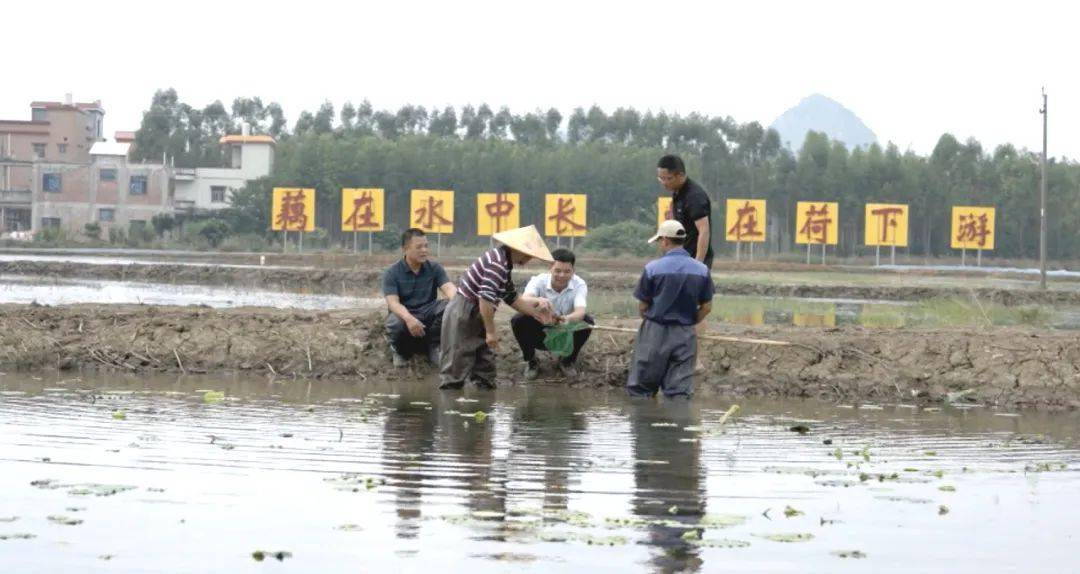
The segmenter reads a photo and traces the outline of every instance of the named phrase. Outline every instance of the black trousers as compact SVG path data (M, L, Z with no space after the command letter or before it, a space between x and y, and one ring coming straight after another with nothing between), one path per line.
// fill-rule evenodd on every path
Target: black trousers
M443 314L448 301L444 299L437 299L415 310L410 310L411 314L425 326L425 336L420 338L413 337L404 322L397 315L390 313L386 320L385 326L387 335L392 346L397 353L407 358L415 354L427 355L429 347L439 347Z
M533 317L518 313L511 320L512 331L522 351L524 360L529 362L534 359L537 350L547 350L544 344L545 335L542 324ZM591 334L591 329L583 329L573 333L574 348L572 354L563 360L568 363L575 362L579 353ZM593 316L586 314L583 321L591 325L595 324Z

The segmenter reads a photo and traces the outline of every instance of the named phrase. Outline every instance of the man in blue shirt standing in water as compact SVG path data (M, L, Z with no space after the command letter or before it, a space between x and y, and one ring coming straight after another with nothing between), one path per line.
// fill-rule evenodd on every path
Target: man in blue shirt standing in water
M634 293L643 320L639 329L627 384L629 395L639 397L653 397L660 390L667 398L691 397L697 350L695 326L701 323L710 312L714 288L709 271L705 264L694 259L683 247L687 239L686 229L678 221L668 220L661 224L656 235L650 239L650 243L658 242L663 256L647 264Z

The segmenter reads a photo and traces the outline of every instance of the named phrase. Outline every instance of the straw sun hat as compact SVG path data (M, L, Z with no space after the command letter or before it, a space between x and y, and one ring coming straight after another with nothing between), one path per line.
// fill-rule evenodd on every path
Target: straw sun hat
M496 233L492 236L494 240L512 249L541 260L548 262L554 261L552 255L544 241L534 225L528 226Z

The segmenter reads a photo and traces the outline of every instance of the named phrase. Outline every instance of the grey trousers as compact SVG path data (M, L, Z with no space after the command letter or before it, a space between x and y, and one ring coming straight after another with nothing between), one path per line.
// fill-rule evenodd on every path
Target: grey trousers
M479 305L458 293L446 307L442 321L441 344L441 360L439 382L440 388L461 388L469 379L481 386L494 387L496 372L493 353L486 343L486 332L479 310Z
M385 323L385 329L391 345L399 355L408 358L415 354L426 356L431 346L440 347L441 325L444 312L448 302L444 299L437 299L417 309L409 312L422 323L425 329L425 335L419 338L412 336L404 322L396 315L390 312Z
M696 355L696 336L693 326L679 325L665 325L648 320L643 320L638 332L627 384L627 391L631 396L652 397L660 390L668 397L691 397Z

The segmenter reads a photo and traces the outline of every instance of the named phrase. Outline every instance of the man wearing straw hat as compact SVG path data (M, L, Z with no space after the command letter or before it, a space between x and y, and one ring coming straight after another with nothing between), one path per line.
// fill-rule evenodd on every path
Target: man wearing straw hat
M643 319L638 332L627 384L628 394L637 397L651 397L661 390L667 398L691 396L697 351L695 326L701 323L710 312L714 288L709 271L705 264L694 259L683 247L687 239L686 229L678 221L668 220L663 222L649 243L658 242L663 256L646 264L634 294L639 303L639 311Z
M552 255L534 226L530 226L496 233L492 236L497 245L484 253L471 265L459 281L457 293L447 306L443 316L441 336L441 362L439 388L444 389L460 389L468 380L482 388L494 388L496 375L493 351L498 350L499 338L494 321L494 315L501 300L519 312L532 317L547 325L556 321L549 301L525 295L518 295L511 276L514 267L524 265L534 258L549 262L553 261Z

